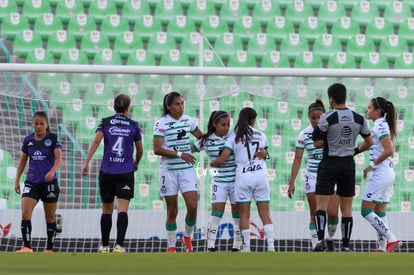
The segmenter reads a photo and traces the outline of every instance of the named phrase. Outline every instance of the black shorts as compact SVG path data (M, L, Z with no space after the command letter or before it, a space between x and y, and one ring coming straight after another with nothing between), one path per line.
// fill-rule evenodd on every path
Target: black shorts
M129 200L134 197L134 172L123 174L107 174L103 172L100 172L99 177L99 182L100 192L101 198L104 203L113 203L115 196L118 198Z
M324 157L319 164L318 169L316 187L315 193L319 195L332 195L335 191L335 183L337 187L336 191L337 195L344 197L351 197L355 196L355 163L353 157Z
M43 202L48 203L54 203L58 201L60 191L57 180L51 182L43 183L33 183L29 182L26 180L24 184L24 187L22 193L22 197L27 197L32 198L38 201L40 198Z

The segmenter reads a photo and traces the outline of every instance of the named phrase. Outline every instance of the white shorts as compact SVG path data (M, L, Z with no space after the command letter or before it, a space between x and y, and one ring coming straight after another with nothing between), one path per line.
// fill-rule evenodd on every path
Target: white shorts
M228 200L226 199L229 198L231 204L235 204L235 184L233 183L217 183L213 182L211 185L211 203L224 203Z
M385 166L380 166L375 168L372 173L370 178L365 187L363 196L363 200L378 203L389 203L391 195L393 186L395 179L395 174L393 168Z
M314 174L306 173L304 179L304 186L303 186L305 194L306 193L310 193L315 192L316 184L316 178L317 178L316 174Z
M263 173L243 173L237 172L236 174L235 195L235 199L237 203L247 203L252 201L253 199L257 202L270 202L270 189L267 177L267 175Z
M159 179L160 195L163 196L170 196L177 195L179 192L184 193L190 191L197 191L197 187L195 169L174 170L170 170L160 169L159 175Z

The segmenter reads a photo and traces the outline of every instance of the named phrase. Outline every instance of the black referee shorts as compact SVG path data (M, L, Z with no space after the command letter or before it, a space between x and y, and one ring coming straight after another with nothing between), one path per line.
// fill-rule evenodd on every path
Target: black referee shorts
M336 190L337 195L344 197L351 197L355 196L355 164L354 160L352 156L348 157L324 157L319 164L318 169L317 180L316 185L316 189L315 193L319 195L332 195L335 191L335 183L337 187Z

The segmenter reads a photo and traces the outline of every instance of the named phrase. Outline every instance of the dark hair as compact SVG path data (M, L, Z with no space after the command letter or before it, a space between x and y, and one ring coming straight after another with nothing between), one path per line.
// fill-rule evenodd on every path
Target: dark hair
M168 106L172 105L173 102L176 97L182 97L182 95L180 93L176 92L170 92L164 96L163 103L163 116L169 114Z
M248 142L253 134L253 130L248 126L251 126L253 120L257 118L257 113L254 109L249 107L246 107L240 110L238 121L235 127L236 136L235 139L236 143L240 141L243 142Z
M50 129L48 117L45 111L36 111L33 116L32 119L33 121L35 117L40 117L46 120L47 124L46 132L50 132Z
M332 97L336 104L342 104L346 103L346 99L347 93L346 87L343 84L339 83L335 83L328 87L328 97Z
M114 103L113 107L116 113L125 113L128 109L131 103L131 100L129 96L125 94L119 94L119 95L115 97Z
M208 123L208 126L207 133L201 136L200 141L200 146L202 147L209 136L216 131L216 127L213 125L221 118L228 118L229 116L229 114L227 112L223 111L213 111L210 116Z
M380 110L381 117L384 117L388 124L390 129L391 139L393 140L397 137L397 133L396 126L397 128L396 121L397 117L396 110L393 103L382 97L377 97L372 99L371 100L371 101L375 110L378 109Z
M326 111L324 105L321 99L316 99L315 102L311 103L308 108L308 116L310 112L316 110L321 110L324 114Z

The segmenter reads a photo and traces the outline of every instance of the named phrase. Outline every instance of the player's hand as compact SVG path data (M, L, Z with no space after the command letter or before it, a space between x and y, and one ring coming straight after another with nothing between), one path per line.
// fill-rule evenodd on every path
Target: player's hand
M89 167L88 164L84 164L82 168L82 172L83 176L87 176L89 171Z
M259 159L266 159L267 153L267 151L263 148L259 148L259 150L255 153L255 157Z
M45 179L47 183L48 182L52 181L55 175L55 173L51 171L50 171L45 175Z
M15 182L15 184L14 189L17 194L21 194L20 185L20 183L19 182Z
M371 168L373 167L370 166L366 167L363 171L363 178L366 179L367 178L367 174L373 169Z
M295 192L295 185L290 183L288 189L288 197L291 199L293 196Z
M182 153L181 159L182 159L188 163L194 165L196 161L196 159L192 154L188 153Z

